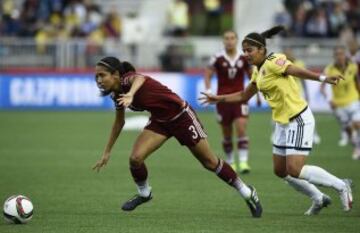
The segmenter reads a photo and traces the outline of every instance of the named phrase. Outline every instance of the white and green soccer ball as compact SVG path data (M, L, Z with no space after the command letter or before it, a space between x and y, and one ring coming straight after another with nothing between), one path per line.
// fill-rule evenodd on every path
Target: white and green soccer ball
M21 195L13 195L6 200L4 204L3 212L5 220L10 223L21 224L27 223L31 220L33 213L33 205L29 198L25 196Z

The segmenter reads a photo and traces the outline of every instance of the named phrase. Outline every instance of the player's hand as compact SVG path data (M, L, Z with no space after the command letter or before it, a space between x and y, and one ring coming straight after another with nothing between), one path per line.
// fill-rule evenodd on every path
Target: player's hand
M221 99L220 100L219 96L211 94L212 93L201 92L201 93L203 96L197 99L200 100L201 104L204 105L210 104L214 104L218 103Z
M340 75L336 75L332 76L327 76L325 80L325 82L333 85L337 85L340 80L344 80L344 77Z
M118 104L121 106L127 107L130 106L133 100L133 95L129 93L125 93L127 94L120 94L118 99L117 100Z
M101 168L105 166L108 162L110 158L110 153L104 153L100 160L97 161L95 165L94 165L92 169L98 172L99 172Z

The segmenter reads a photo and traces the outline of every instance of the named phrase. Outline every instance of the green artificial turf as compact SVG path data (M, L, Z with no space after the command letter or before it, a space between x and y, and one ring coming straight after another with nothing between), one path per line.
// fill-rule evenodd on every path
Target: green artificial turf
M311 201L294 190L273 174L270 137L271 127L269 113L255 113L251 116L248 129L250 140L250 163L252 170L250 174L241 176L244 181L256 187L263 205L264 210L262 219L253 219L241 197L230 187L225 184L213 174L202 168L185 147L181 147L173 138L147 159L150 183L153 188L154 199L130 213L121 212L120 205L136 192L128 167L128 157L135 139L139 132L124 131L113 150L111 159L106 168L98 174L90 169L100 157L109 133L114 113L110 112L0 112L0 201L14 194L24 194L32 200L34 205L33 219L27 225L10 225L0 219L0 232L42 232L51 233L62 232L93 233L106 232L137 233L188 232L201 233L242 232L247 233L264 232L320 232L360 232L360 208L357 202L360 198L355 186L354 193L354 209L349 213L343 213L336 191L329 189L322 189L333 198L333 205L323 210L320 215L311 217L303 216L303 212L310 206ZM351 147L338 147L339 128L333 116L329 115L316 115L318 130L322 138L322 143L314 148L308 163L319 165L338 176L352 178L356 186L360 183L360 161L351 160ZM199 115L209 135L210 144L217 154L222 155L220 130L212 113L201 113Z

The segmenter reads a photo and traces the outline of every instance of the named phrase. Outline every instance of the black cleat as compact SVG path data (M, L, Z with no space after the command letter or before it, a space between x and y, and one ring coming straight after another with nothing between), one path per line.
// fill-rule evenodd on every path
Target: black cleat
M262 207L255 188L252 186L248 185L248 186L251 190L251 195L249 199L247 201L246 199L246 204L247 204L250 210L253 217L256 218L260 218L262 214Z
M135 209L138 206L151 200L153 196L152 197L152 193L149 193L151 194L147 197L143 197L137 194L132 198L123 204L122 209L124 211L131 211Z

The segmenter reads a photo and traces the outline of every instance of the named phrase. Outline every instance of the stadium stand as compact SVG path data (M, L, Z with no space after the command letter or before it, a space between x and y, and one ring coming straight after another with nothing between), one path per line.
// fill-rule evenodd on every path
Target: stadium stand
M139 68L157 70L161 68L168 70L167 63L171 57L176 61L180 61L172 70L196 69L204 66L209 56L221 48L221 30L217 36L204 36L199 33L194 35L190 33L186 37L175 38L166 34L168 23L167 12L173 0L110 0L106 1L96 0L56 0L52 1L44 0L2 0L0 10L1 17L0 24L0 68L5 69L23 67L43 67L60 69L67 68L80 69L90 67L101 57L105 55L113 55L123 57L131 61ZM293 47L295 55L315 67L322 67L328 62L333 47L340 42L344 44L357 35L359 38L359 1L350 0L346 1L292 0L281 1L273 0L263 1L259 0L245 1L233 0L233 6L220 2L224 5L222 11L233 16L226 26L233 25L240 37L251 31L260 31L277 23L288 25L290 29L286 39L276 38L268 42L272 50L280 50L284 47L289 46ZM325 40L321 40L307 31L297 34L296 27L299 12L305 16L303 28L311 29L311 16L318 11L325 13L327 26ZM197 16L204 11L203 1L185 1L195 15L190 15L190 21L197 26L191 29L197 29L200 23L205 23L204 19Z

